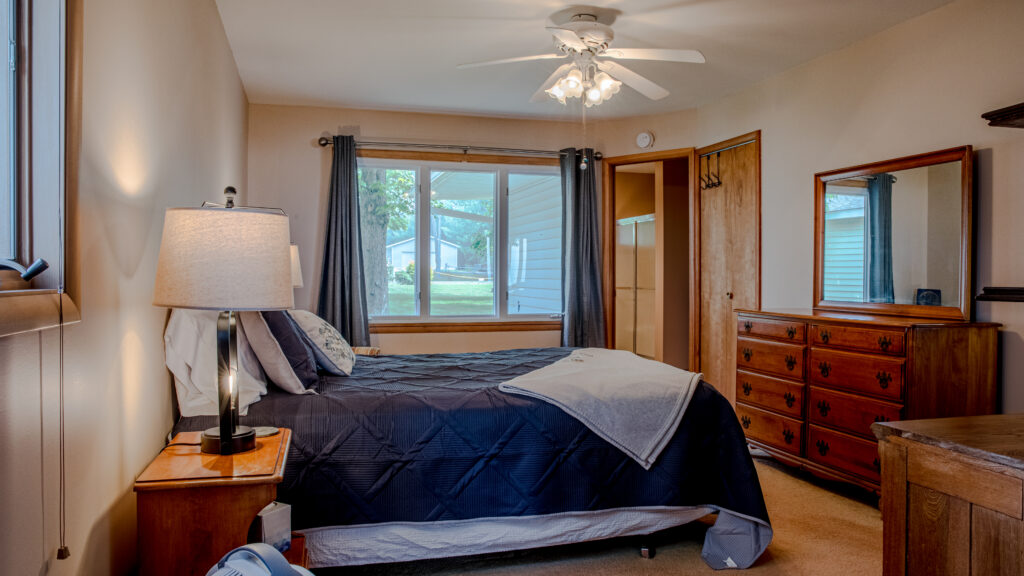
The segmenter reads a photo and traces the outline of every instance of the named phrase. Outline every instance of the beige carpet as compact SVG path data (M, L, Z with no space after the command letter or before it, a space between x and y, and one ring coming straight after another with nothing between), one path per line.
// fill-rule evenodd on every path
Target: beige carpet
M873 497L861 491L838 484L823 482L765 459L757 459L757 467L774 531L774 541L755 565L743 573L753 576L877 576L881 574L882 520ZM520 576L540 574L561 576L660 575L699 575L720 573L708 567L699 556L707 524L696 523L656 535L657 555L651 560L638 556L638 540L629 538L494 555L367 567L341 568L317 571L317 576L406 576L464 574L479 576Z

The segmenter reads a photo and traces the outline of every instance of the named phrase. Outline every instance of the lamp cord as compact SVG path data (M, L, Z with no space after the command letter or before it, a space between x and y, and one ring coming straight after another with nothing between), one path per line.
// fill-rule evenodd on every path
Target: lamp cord
M66 187L58 203L58 282L57 294L58 298L59 341L58 380L59 402L59 509L59 547L57 553L57 559L62 560L70 557L70 552L66 540L67 517L66 508L65 426L64 365L64 317L63 304L65 289L65 224L64 217L66 197ZM62 157L62 174L64 161Z

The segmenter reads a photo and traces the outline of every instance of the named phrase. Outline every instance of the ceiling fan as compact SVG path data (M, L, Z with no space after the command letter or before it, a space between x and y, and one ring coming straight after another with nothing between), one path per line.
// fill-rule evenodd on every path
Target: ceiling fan
M588 107L599 104L619 91L619 86L623 83L652 100L660 100L670 94L666 89L615 61L620 60L647 60L692 63L705 63L705 56L699 50L630 48L610 48L614 33L610 25L614 20L614 15L609 18L607 10L587 7L577 7L568 20L558 23L555 19L561 15L564 20L565 10L552 16L553 25L546 28L554 37L557 52L462 64L457 68L468 68L537 60L568 59L572 61L557 68L532 96L531 101L542 101L550 97L565 105L565 98L581 97Z

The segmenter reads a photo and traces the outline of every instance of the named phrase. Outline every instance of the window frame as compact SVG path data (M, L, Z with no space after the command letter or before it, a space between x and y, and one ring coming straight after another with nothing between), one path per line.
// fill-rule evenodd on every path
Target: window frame
M3 257L3 262L14 265L15 269L2 269L8 281L0 290L0 337L44 329L80 321L80 312L67 291L67 212L66 189L73 184L66 169L68 155L77 154L77 140L68 140L67 133L79 136L81 117L81 39L82 16L80 3L63 0L13 0L17 5L18 50L16 56L18 73L16 135L17 244L13 260ZM24 268L41 257L50 266L29 283L17 282L18 267Z
M407 155L389 154L384 157L373 154L359 154L357 163L358 167L412 170L416 171L416 262L429 262L430 211L429 186L431 172L440 171L495 172L496 179L494 217L495 237L493 278L495 315L430 315L430 266L417 266L414 293L417 303L418 315L370 316L370 325L378 327L381 333L428 331L432 329L447 331L487 331L489 327L511 329L526 326L536 329L559 329L565 312L542 314L510 314L508 310L509 199L508 180L510 174L561 176L557 159L532 158L522 164L514 161L523 159L515 157L502 158L498 161L492 156L487 157L487 161L460 160L461 155L449 154L435 154L425 155L411 153ZM565 249L563 238L562 261L564 267ZM563 204L563 222L565 217Z

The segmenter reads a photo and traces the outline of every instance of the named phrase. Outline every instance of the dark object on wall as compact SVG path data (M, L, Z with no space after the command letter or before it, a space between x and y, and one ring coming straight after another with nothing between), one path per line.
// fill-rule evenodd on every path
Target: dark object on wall
M982 118L989 121L989 126L1007 127L1024 128L1024 103L1015 105L992 111L982 114Z
M997 301L1020 302L1024 302L1024 287L984 287L981 294L976 297L976 301Z
M915 300L915 305L940 306L942 301L941 294L941 290L935 289L917 289Z

